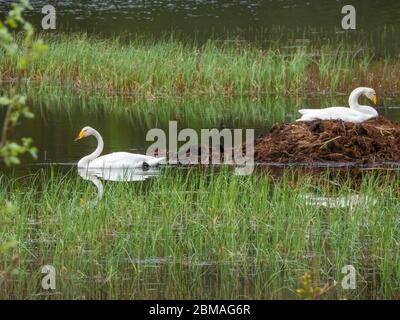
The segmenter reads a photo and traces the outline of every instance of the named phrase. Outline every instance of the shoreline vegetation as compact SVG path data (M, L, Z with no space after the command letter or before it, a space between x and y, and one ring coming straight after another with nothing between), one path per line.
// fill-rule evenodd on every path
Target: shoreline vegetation
M248 97L255 99L271 95L283 96L346 93L361 83L366 86L375 88L379 96L394 96L400 94L400 79L396 70L400 70L400 60L394 57L376 58L373 53L361 46L353 45L320 46L301 45L290 48L280 48L278 42L267 49L262 49L253 44L231 41L226 43L210 41L201 45L183 43L171 37L163 40L153 41L137 37L126 43L117 38L109 39L102 39L82 34L76 35L61 35L44 37L45 42L49 45L48 55L30 65L29 79L25 79L31 89L49 93L58 91L76 94L97 94L101 96L124 96L139 100L150 101L174 97L183 98L219 98ZM1 53L0 58L0 80L5 83L14 81L17 73L9 59Z
M66 299L123 298L136 299L173 298L220 298L233 299L239 297L246 299L301 298L295 292L304 273L309 272L315 286L323 287L336 281L337 285L320 297L342 299L398 298L397 282L400 276L398 265L398 214L399 180L396 172L363 172L357 187L351 176L336 177L329 172L311 177L288 169L277 180L270 174L236 176L229 170L192 170L181 172L167 169L161 176L139 184L104 182L104 197L96 203L96 188L88 181L83 181L73 172L62 173L52 169L17 178L3 176L0 180L0 201L6 204L0 212L2 224L1 243L10 243L0 254L1 267L4 271L0 298L41 299L45 295L38 286L42 278L41 267L51 260L57 271L57 292L47 298ZM351 263L357 270L357 290L343 290L340 284L343 277L342 268ZM332 200L341 198L337 206L324 202Z

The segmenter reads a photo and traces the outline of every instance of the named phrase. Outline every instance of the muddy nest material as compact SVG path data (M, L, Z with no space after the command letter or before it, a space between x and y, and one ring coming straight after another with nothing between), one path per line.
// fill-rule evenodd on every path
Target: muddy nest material
M257 140L254 147L256 161L263 162L295 163L332 162L354 162L358 164L370 164L394 162L400 161L400 124L393 122L380 117L360 124L351 123L340 121L326 121L300 122L285 124L275 124L267 135Z

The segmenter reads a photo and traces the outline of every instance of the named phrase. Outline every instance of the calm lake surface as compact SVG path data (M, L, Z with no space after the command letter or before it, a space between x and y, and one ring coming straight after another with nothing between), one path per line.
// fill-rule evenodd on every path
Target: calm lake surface
M366 43L370 48L374 48L377 54L391 54L398 55L399 51L400 9L400 2L396 0L355 0L350 3L355 6L357 15L357 30L353 32L344 32L341 27L342 8L349 1L335 0L282 0L260 1L171 1L126 1L117 0L113 1L51 1L57 12L57 29L50 32L87 32L102 35L125 35L133 33L158 37L172 32L189 40L205 41L210 38L222 40L231 39L239 39L247 41L254 41L267 46L273 39L290 44L298 38L325 43L332 41L345 41ZM32 22L40 29L42 17L41 10L49 1L31 1L34 9L31 13ZM0 12L5 12L12 1L0 1Z
M229 110L229 106L239 103L244 108L249 110L248 115L239 117L232 112L223 114L208 116L206 110L208 101L182 103L181 108L189 107L194 108L189 104L195 104L198 109L196 114L186 114L181 111L173 111L169 114L146 112L146 107L141 107L139 102L135 111L134 102L128 99L120 99L114 103L121 105L121 111L110 111L99 101L91 101L85 98L74 98L58 101L39 99L30 102L36 118L23 120L22 124L15 133L15 138L31 136L39 150L37 161L26 156L24 164L16 168L16 172L25 173L25 169L34 170L39 165L59 164L64 166L73 167L79 159L93 151L96 147L96 140L92 137L77 142L73 141L84 126L90 126L98 130L101 134L105 143L103 154L118 151L126 151L144 154L153 141L146 141L146 133L153 128L161 128L169 138L169 121L177 121L178 130L186 128L192 128L200 134L200 129L255 129L255 138L266 133L275 122L292 122L299 116L295 110L305 106L313 108L338 105L346 105L347 96L332 97L322 97L314 98L298 102L291 99L284 99L276 102L277 108L284 109L288 106L294 106L293 110L275 114L251 113L253 109L261 109L260 105L273 102L256 102L249 100L220 102L225 105L224 110ZM382 99L378 110L379 114L389 119L400 121L400 99Z
M190 34L199 31L207 33L248 28L259 29L274 26L286 26L291 28L304 27L316 27L326 29L340 27L341 11L343 6L349 4L348 1L338 0L306 0L234 1L215 1L197 0L179 1L175 0L163 1L148 0L144 1L124 1L120 0L90 1L51 1L60 17L59 23L61 28L70 28L81 31L85 29L110 33L122 31L133 31L137 32L148 31L159 33L166 30L175 29ZM350 2L357 10L359 27L371 30L381 25L400 25L400 3L395 0L355 0ZM34 10L33 16L39 16L40 9L49 2L45 0L31 0ZM1 11L5 11L12 1L1 1L0 6Z

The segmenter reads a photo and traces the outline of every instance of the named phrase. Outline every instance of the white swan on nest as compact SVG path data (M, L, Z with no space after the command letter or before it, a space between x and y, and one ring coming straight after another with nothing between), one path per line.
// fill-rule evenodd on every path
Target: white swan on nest
M97 139L98 145L94 152L80 159L78 163L78 168L95 169L124 169L156 166L166 158L159 158L140 154L136 154L124 152L117 152L101 156L100 155L104 146L103 140L99 132L92 128L87 126L82 129L75 141L85 138L92 135Z
M377 100L376 94L374 89L364 87L360 87L352 91L349 98L349 104L350 108L344 107L332 107L321 109L302 109L298 111L302 114L302 117L295 121L302 121L306 122L316 120L342 120L346 122L360 123L378 116L377 111L373 108L369 106L363 106L358 103L358 98L363 95L370 99L376 106Z

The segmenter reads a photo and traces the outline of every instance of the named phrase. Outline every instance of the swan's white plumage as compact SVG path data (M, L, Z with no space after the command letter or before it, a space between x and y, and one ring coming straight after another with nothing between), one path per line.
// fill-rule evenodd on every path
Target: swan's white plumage
M84 127L81 131L77 140L92 135L97 139L98 144L96 150L91 154L80 159L78 163L78 168L97 169L122 169L137 168L145 166L155 166L162 162L166 158L162 157L159 158L140 154L136 154L125 152L119 152L111 153L106 155L100 156L104 146L103 140L98 131L90 127Z
M362 113L345 107L329 107L331 108L319 109L302 109L298 111L302 114L302 117L296 121L303 121L324 120L340 120L348 122L359 123L363 122L370 119L374 117L373 115L367 114Z
M358 99L361 95L365 95L375 103L376 103L376 95L374 90L370 88L361 87L354 90L350 95L349 100L349 104L350 108L344 107L332 107L321 109L302 109L298 111L303 116L296 121L304 121L306 122L316 120L341 120L347 122L360 123L378 116L377 111L373 108L369 106L363 106L358 104Z
M144 165L153 166L158 164L166 158L157 158L149 156L138 154L134 154L126 152L117 152L101 156L89 162L89 168L122 168L120 169L127 168L134 168L143 167Z

